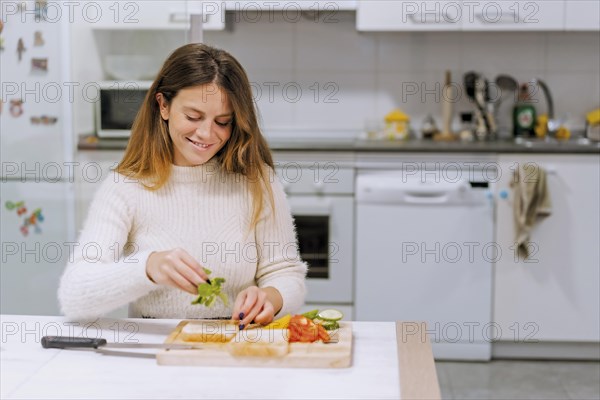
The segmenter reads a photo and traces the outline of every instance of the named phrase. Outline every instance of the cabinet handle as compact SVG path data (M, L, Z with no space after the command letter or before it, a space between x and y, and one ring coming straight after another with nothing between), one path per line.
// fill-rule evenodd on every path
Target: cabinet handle
M410 14L409 17L413 23L418 24L428 25L433 24L444 24L448 25L455 24L447 15L438 15L418 13L416 14Z
M170 14L170 19L169 19L171 23L185 23L189 22L189 15L185 12L173 12L171 13Z
M514 11L512 11L505 13L503 12L498 20L491 20L482 14L484 13L479 13L475 14L475 17L480 20L484 24L517 24L522 22Z

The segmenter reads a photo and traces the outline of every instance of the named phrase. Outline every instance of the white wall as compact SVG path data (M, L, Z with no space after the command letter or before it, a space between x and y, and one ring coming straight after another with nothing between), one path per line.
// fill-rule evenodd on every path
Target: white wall
M361 131L367 118L381 118L396 105L412 116L414 127L419 128L424 117L431 112L441 124L440 90L436 90L436 83L443 83L445 69L451 69L453 82L462 83L462 75L469 70L479 71L492 81L499 73L509 73L522 83L536 77L546 80L553 94L556 117L568 116L570 128L583 129L585 113L600 106L600 34L584 32L524 33L520 32L358 33L355 28L355 14L341 12L335 15L336 23L303 19L295 23L287 21L276 13L273 21L262 17L260 22L239 21L229 31L205 32L205 42L229 50L245 67L252 82L261 90L256 93L266 135L335 135L352 136ZM99 56L95 53L98 41L86 26L73 30L74 79L80 83L103 79ZM120 35L109 40L111 46L119 52L130 47L143 52L154 51L158 59L165 58L171 49L185 42L181 33L164 32L150 40L134 36L124 41ZM92 131L92 105L79 100L75 105L75 133ZM455 111L472 110L464 94L455 107ZM511 102L510 98L500 112L508 118ZM544 102L540 97L539 112L545 112ZM296 87L301 87L302 94L297 98ZM273 87L273 96L269 97L269 86ZM409 92L417 86L418 93ZM287 84L287 97L283 88Z

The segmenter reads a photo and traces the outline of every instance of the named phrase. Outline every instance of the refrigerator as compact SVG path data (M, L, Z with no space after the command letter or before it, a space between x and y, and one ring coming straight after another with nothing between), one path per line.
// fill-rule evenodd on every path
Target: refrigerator
M0 313L5 314L59 315L57 292L59 280L74 247L75 238L74 217L74 178L81 168L73 164L74 154L71 110L73 97L69 91L78 89L70 80L69 27L68 18L47 20L44 7L53 6L50 2L12 2L16 9L3 9L0 58L1 105L0 116L0 150L1 164L0 179L1 255L0 278Z

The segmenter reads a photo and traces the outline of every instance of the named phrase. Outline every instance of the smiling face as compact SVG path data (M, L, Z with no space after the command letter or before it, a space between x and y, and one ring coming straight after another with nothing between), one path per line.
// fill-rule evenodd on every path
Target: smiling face
M220 88L213 83L204 85L181 89L168 105L161 92L157 94L156 98L159 104L161 117L168 122L169 134L173 142L174 154L173 164L180 166L193 166L203 164L210 160L226 143L231 136L233 115L229 102Z

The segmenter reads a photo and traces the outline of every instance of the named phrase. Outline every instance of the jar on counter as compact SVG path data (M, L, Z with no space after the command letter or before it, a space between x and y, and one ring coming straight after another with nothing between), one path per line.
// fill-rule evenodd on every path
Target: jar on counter
M410 130L409 124L410 120L409 116L405 114L399 109L396 109L391 112L385 116L385 137L391 140L403 140L408 139Z
M460 141L473 141L474 139L473 113L469 112L462 112L460 114L461 126L459 134Z
M434 117L430 114L429 113L423 121L421 129L422 137L424 139L433 139L434 135L438 133L439 131L436 124Z

